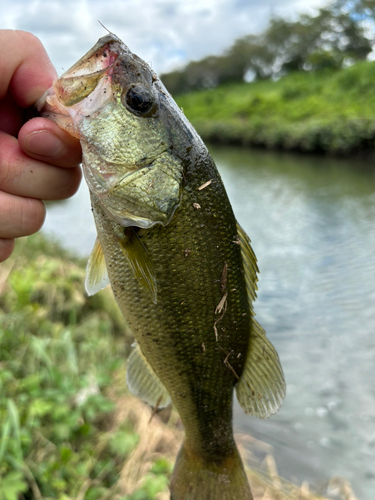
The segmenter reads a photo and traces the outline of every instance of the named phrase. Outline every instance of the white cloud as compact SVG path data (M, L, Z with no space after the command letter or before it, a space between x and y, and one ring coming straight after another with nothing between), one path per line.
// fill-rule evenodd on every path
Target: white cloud
M157 72L168 71L192 59L199 59L210 54L218 54L230 46L236 38L263 30L271 14L292 16L299 12L309 10L327 4L329 0L269 0L265 2L254 0L169 0L111 0L104 2L97 0L9 0L6 7L2 7L2 27L30 31L38 36L45 46L59 73L68 68L88 50L105 32L98 22L99 19L107 28L115 33L136 53L152 65Z

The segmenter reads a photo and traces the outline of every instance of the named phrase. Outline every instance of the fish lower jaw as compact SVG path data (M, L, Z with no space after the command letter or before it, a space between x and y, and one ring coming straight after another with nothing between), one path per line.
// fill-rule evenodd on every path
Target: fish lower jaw
M80 139L80 134L72 117L65 106L62 105L55 94L53 88L50 88L36 103L35 105L39 113L44 117L49 119L61 128L77 139Z

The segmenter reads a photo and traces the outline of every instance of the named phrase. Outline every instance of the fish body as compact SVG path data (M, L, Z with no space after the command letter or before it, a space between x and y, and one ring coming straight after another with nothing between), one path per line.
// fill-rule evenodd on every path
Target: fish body
M164 406L172 399L184 425L186 437L177 459L171 482L171 500L251 500L252 494L233 438L232 421L232 402L234 386L241 406L249 413L264 418L277 411L285 394L285 382L277 353L254 318L252 303L256 295L256 260L248 238L237 223L220 176L204 144L150 67L133 53L114 35L105 36L79 61L58 80L38 105L43 114L80 139L83 151L83 170L89 187L98 238L88 264L86 287L90 293L95 293L109 281L120 309L128 321L137 342L128 362L128 383L132 391L154 406Z

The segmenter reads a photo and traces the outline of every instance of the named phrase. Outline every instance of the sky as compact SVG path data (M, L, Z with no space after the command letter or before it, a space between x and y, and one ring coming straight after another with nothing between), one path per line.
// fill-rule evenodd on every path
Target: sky
M38 36L46 48L59 74L70 67L106 33L99 21L124 41L132 51L149 63L156 72L160 73L181 67L190 60L198 60L208 55L221 53L238 38L247 34L260 32L265 28L271 15L293 18L301 12L312 12L319 7L329 4L328 0L108 0L0 0L1 21L0 28L27 30Z

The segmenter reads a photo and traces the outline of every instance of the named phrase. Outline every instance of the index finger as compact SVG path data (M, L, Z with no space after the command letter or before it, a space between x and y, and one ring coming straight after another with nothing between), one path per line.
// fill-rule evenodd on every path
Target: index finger
M0 30L0 44L1 48L0 55L0 99L4 98L9 88L18 105L25 108L31 106L52 84L57 75L55 70L42 44L39 39L30 33L22 31L6 30Z

